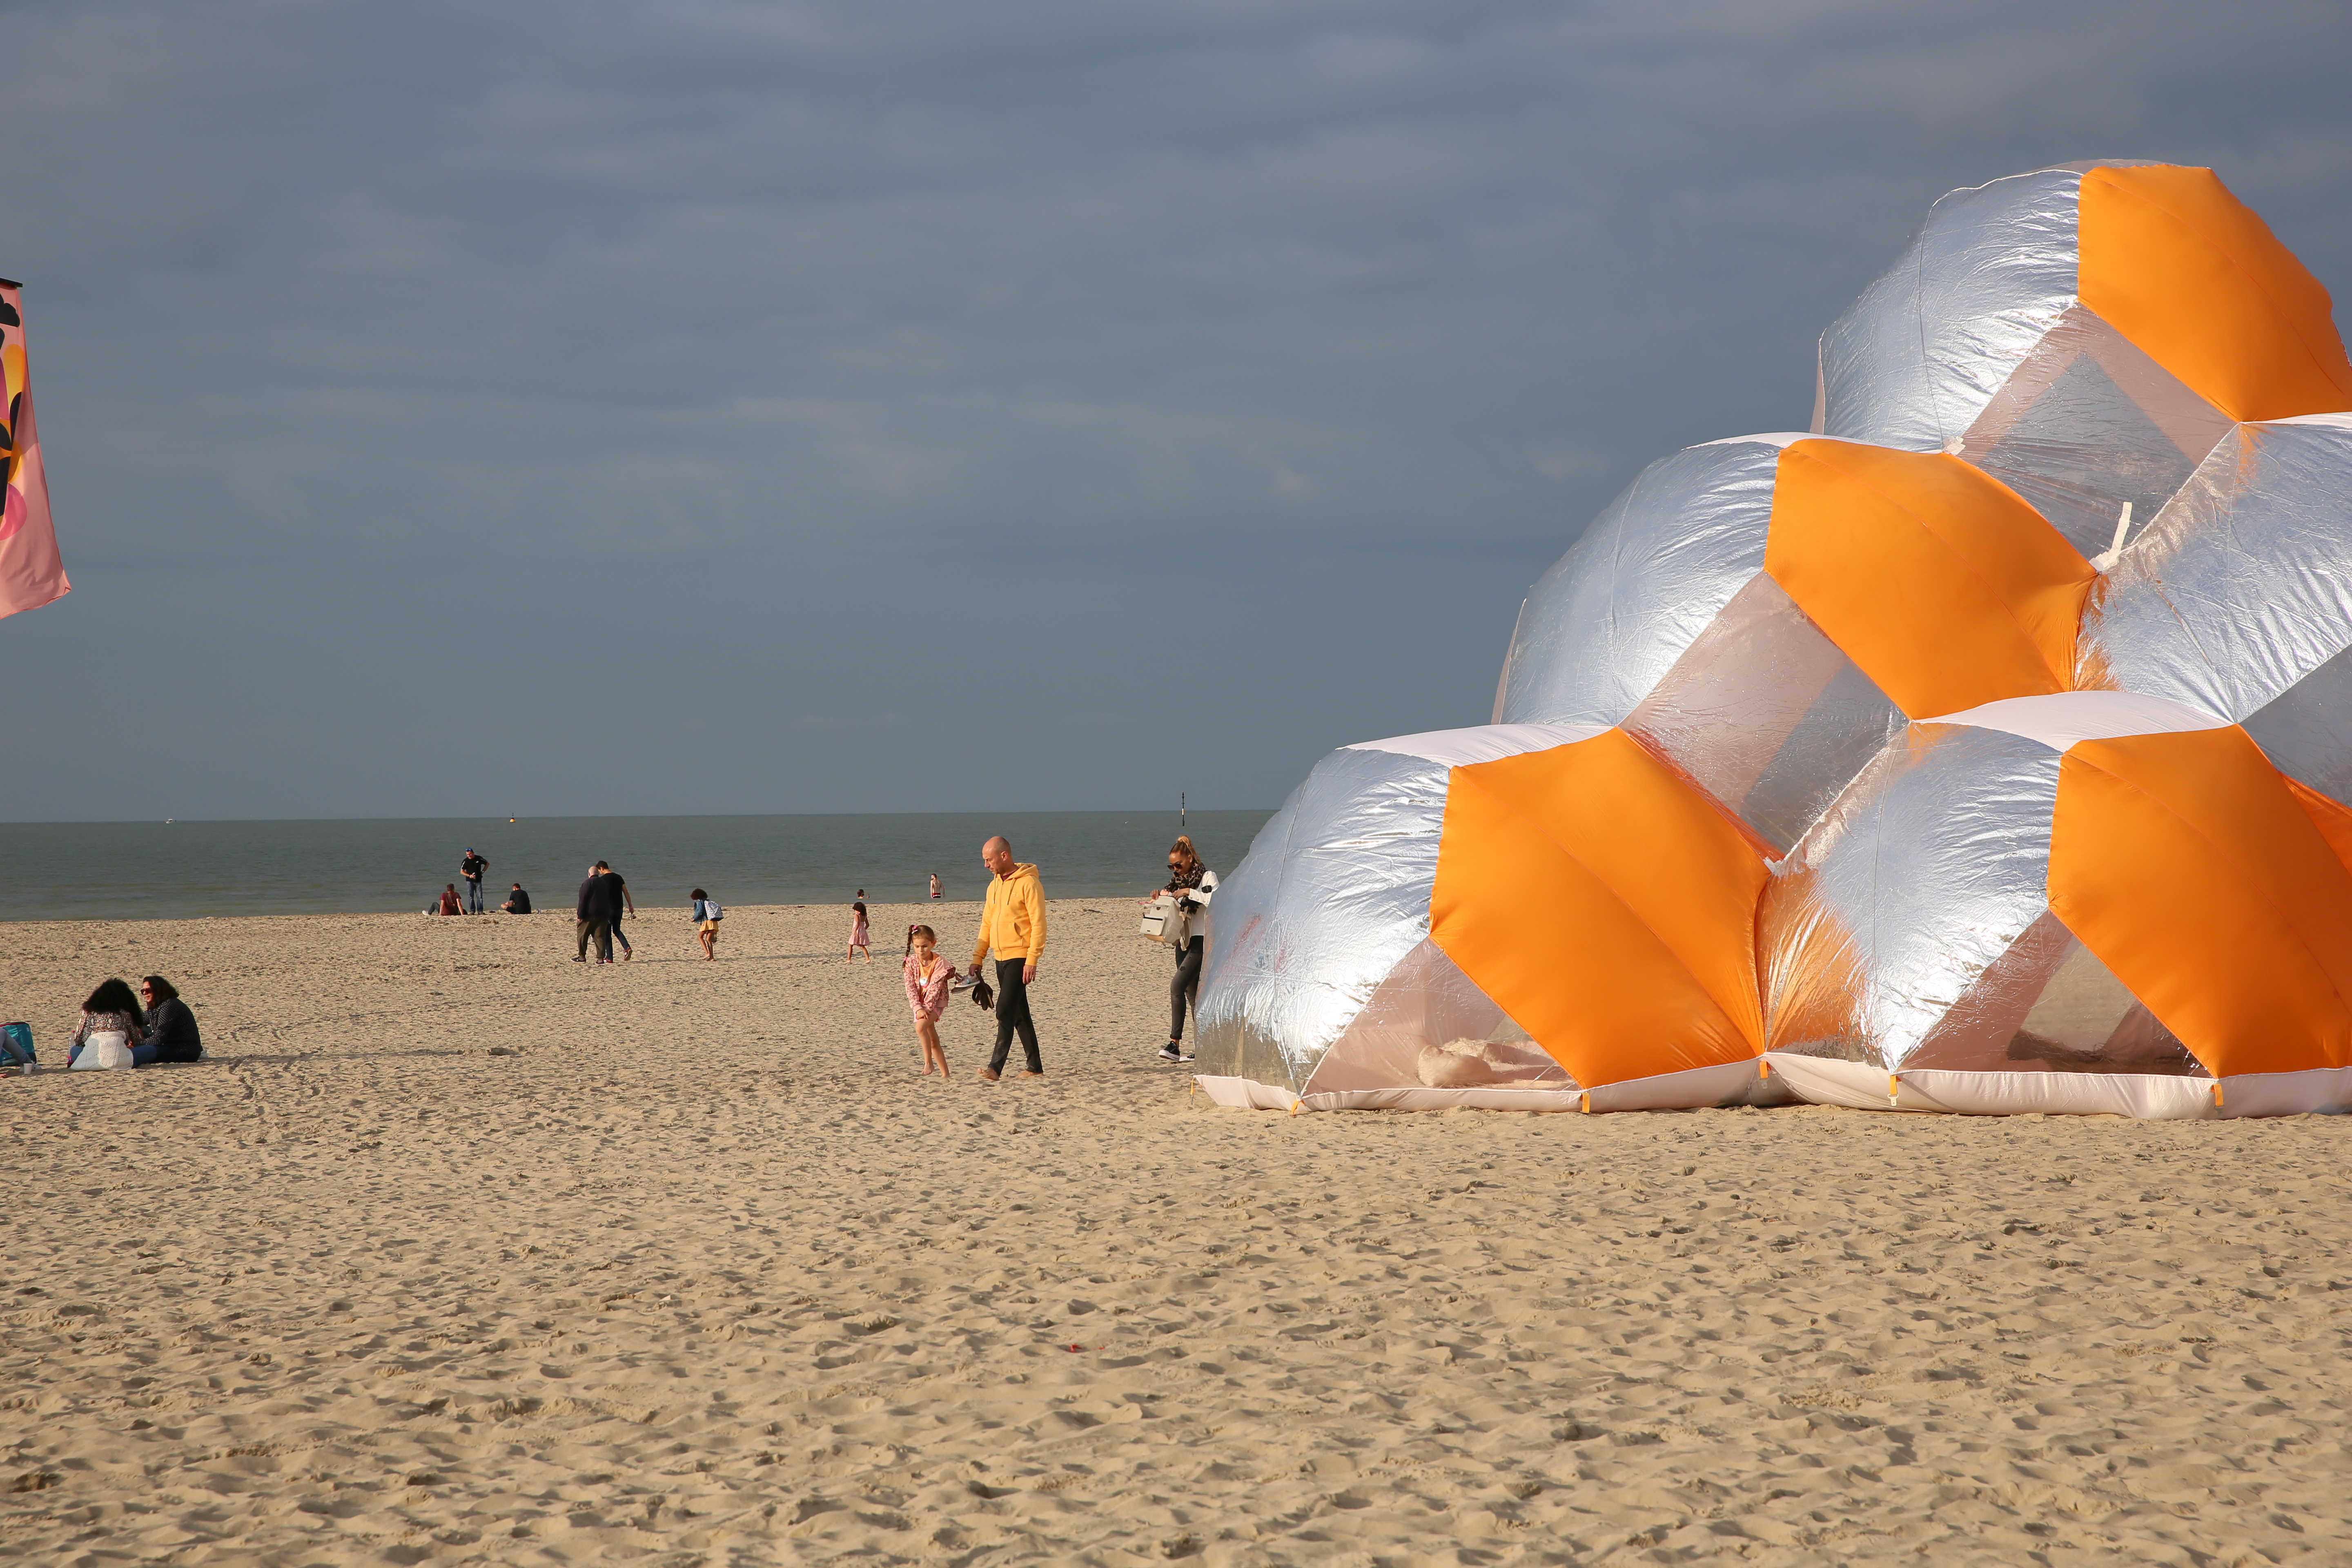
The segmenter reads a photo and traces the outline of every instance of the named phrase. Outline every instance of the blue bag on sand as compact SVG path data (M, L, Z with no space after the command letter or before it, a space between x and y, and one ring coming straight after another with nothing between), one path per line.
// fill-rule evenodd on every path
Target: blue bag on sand
M32 1033L28 1024L22 1022L0 1023L0 1066L23 1066L37 1065Z

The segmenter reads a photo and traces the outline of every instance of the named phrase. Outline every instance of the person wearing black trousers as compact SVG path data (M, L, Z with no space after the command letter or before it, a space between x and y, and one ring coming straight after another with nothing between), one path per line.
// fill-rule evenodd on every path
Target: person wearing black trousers
M1177 970L1171 986L1171 1029L1168 1043L1159 1051L1159 1059L1171 1063L1189 1062L1194 1058L1181 1047L1188 1002L1197 1013L1199 982L1205 952L1205 931L1195 931L1195 922L1204 914L1219 879L1202 863L1188 836L1180 836L1169 851L1170 881L1161 891L1176 895L1178 915L1182 923L1174 940Z

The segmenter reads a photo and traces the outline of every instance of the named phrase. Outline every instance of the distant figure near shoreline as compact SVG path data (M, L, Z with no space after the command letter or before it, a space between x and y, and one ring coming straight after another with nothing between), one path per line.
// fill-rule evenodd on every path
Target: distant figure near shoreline
M867 907L865 902L866 889L858 889L856 898L851 907L853 910L853 925L845 963L853 963L859 951L864 951L869 965L872 962Z
M929 898L936 902L943 898L943 884L938 873L934 870L929 876Z

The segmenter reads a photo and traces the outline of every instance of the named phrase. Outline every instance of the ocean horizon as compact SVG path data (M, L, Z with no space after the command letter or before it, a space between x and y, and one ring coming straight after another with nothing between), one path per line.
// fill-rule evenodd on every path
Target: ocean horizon
M1037 863L1049 898L1143 896L1164 880L1167 846L1186 830L1213 869L1229 872L1273 811L1192 811L1181 829L1178 812L811 814L714 816L347 819L0 824L0 921L163 919L278 914L422 911L457 874L469 847L487 858L484 906L493 910L520 879L540 910L569 918L576 888L591 860L606 859L625 877L639 908L683 908L698 885L726 904L845 904L862 887L872 902L926 901L929 873L940 874L948 900L978 899L984 884L978 847L990 833L1006 834L1019 859Z

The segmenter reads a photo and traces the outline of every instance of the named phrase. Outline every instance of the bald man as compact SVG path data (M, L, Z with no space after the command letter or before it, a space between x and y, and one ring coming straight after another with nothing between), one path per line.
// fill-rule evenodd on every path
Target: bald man
M1044 1076L1038 1041L1026 994L1026 985L1035 979L1046 936L1045 907L1036 866L1015 861L1006 838L993 836L982 845L982 857L990 877L978 938L969 973L977 977L992 951L996 960L995 1011L999 1031L991 1062L979 1075L984 1082L997 1082L1007 1061L1013 1037L1018 1031L1027 1063L1021 1076Z

